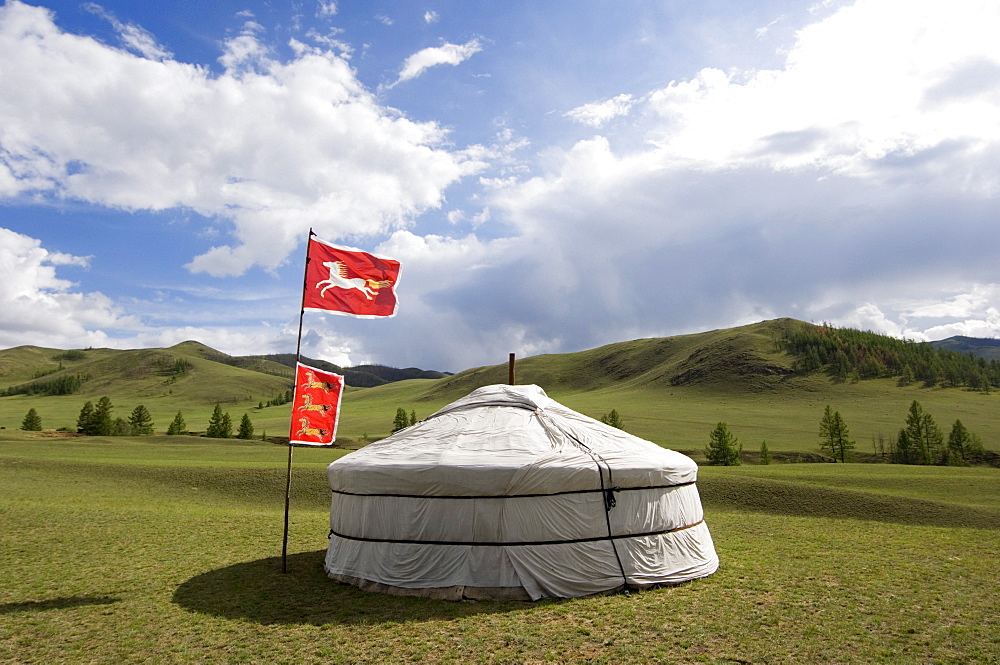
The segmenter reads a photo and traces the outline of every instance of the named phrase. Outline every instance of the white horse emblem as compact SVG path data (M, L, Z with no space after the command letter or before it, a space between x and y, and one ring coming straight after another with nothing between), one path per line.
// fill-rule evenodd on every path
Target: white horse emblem
M329 268L329 278L316 283L316 288L321 288L320 297L325 296L326 291L332 288L353 289L359 290L369 300L373 300L380 288L388 287L392 284L391 280L378 281L361 278L348 278L347 266L341 260L331 262L323 262L323 266Z

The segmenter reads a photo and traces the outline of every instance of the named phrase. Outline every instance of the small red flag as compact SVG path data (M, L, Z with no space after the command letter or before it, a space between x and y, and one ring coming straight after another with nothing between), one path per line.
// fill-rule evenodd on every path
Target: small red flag
M343 377L337 374L320 370L297 362L289 441L290 445L325 446L334 443L344 382Z
M395 315L397 306L395 290L399 278L400 262L354 249L339 247L311 237L309 241L303 302L304 310L323 311L362 318L390 317Z

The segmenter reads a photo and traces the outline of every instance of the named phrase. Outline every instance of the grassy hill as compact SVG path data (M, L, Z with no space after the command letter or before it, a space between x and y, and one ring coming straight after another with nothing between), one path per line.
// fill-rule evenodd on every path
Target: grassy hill
M894 437L903 426L910 403L916 399L946 433L957 418L982 438L987 449L1000 451L1000 421L995 417L1000 403L998 392L976 392L961 388L926 387L918 382L904 387L893 377L843 382L822 371L797 371L797 359L782 349L782 340L791 333L817 326L790 319L779 319L741 327L680 336L617 343L578 353L535 356L516 361L516 382L538 384L553 398L596 419L614 409L620 413L629 432L700 458L714 424L725 421L748 452L756 452L764 440L772 452L819 453L819 422L827 404L840 411L861 454L875 454L874 437ZM419 419L479 386L507 382L507 364L470 369L434 382L404 382L388 387L350 394L342 412L341 432L355 436L363 432L385 435L396 407L415 410Z
M748 453L756 452L764 440L771 451L791 456L819 454L819 423L827 404L842 414L859 453L874 454L876 437L891 438L903 427L909 404L916 399L946 433L957 418L981 438L988 450L1000 451L1000 394L959 388L927 387L922 383L901 386L893 376L859 381L837 379L821 369L806 372L781 343L792 334L819 328L794 319L778 319L740 327L687 335L622 342L576 353L540 355L517 360L516 382L536 384L565 405L597 418L615 408L629 432L700 458L714 424L724 420ZM83 401L107 394L115 401L116 415L125 416L141 402L152 412L157 431L163 431L177 410L182 410L191 430L204 431L213 405L220 401L237 423L243 412L249 412L257 433L285 435L290 415L288 405L256 409L257 403L288 387L288 379L276 374L289 368L259 356L260 365L252 370L217 361L218 352L192 341L168 349L127 351L96 349L73 353L27 346L0 352L0 389L28 381L40 372L57 370L36 380L87 372L92 376L78 395L50 397L20 395L0 398L0 427L17 428L29 408L36 407L46 428L73 427ZM423 417L479 386L507 382L506 362L435 379L409 379L369 388L348 388L345 393L337 439L350 448L389 434L397 407ZM179 360L191 364L184 374L169 375Z
M323 370L338 373L344 377L345 385L355 387L371 387L408 379L428 379L445 377L446 373L421 369L412 367L403 369L395 368L382 365L361 365L353 367L343 367L321 360L303 357L301 363ZM295 354L273 354L265 356L247 356L236 359L238 363L262 359L275 362L289 368L295 368L297 360Z
M1000 360L1000 340L988 338L975 338L964 336L955 336L929 343L936 348L941 348L963 353L967 353L977 357L989 360Z
M244 409L282 394L290 388L291 372L279 364L254 370L234 367L217 361L218 352L197 342L185 342L169 348L129 350L95 349L64 351L34 347L18 347L0 353L0 387L7 390L40 387L68 378L79 378L79 389L68 395L18 394L0 398L0 426L16 428L29 408L38 410L45 428L65 428L75 431L77 417L84 402L108 396L115 406L114 417L127 417L135 406L142 404L149 410L158 429L164 430L178 410L207 421L214 404L236 409ZM201 422L190 422L191 430L205 429ZM235 421L243 414L239 410Z
M789 383L793 370L791 357L776 347L786 330L808 325L791 319L780 319L742 327L666 338L652 338L617 343L578 353L539 355L516 361L516 383L537 384L551 392L561 394L610 389L623 392L642 391L667 392L680 388L716 393L753 393L784 389L797 390L798 383ZM470 369L435 383L425 394L425 399L456 398L479 386L507 382L507 363L500 365Z

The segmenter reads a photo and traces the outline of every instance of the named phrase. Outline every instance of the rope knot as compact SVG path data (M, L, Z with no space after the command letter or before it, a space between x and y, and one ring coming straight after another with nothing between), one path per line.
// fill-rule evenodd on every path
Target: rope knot
M616 499L614 493L619 491L619 488L615 487L611 487L605 491L605 508L609 511L616 506Z

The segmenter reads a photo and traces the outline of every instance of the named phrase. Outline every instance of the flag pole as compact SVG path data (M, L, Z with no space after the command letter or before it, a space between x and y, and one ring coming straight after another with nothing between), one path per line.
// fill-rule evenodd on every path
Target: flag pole
M288 448L286 481L284 511L284 525L282 549L282 572L287 574L287 552L289 525L290 491L292 470L293 446L289 441ZM310 227L306 248L306 256L304 264L302 298L300 309L296 354L296 369L301 359L301 346L304 312L304 306L308 275L309 253L309 241L315 234ZM294 411L294 398L291 406Z

